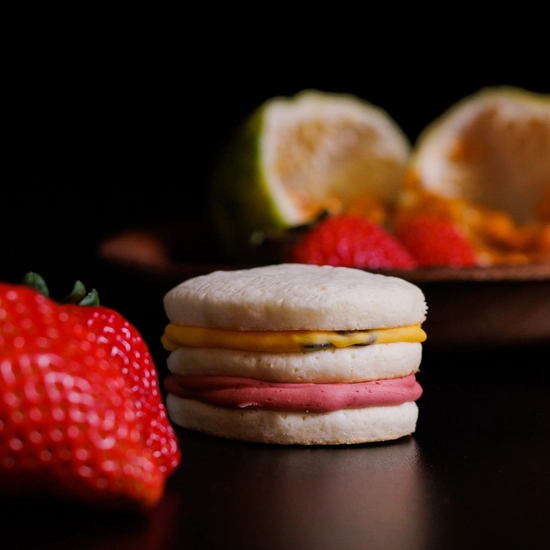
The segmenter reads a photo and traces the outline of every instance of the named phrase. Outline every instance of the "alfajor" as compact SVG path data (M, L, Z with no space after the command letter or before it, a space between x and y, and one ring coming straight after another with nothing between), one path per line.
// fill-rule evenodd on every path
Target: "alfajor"
M417 400L423 392L415 377L421 363L422 345L426 335L421 326L426 317L426 305L423 293L418 287L402 279L350 268L294 264L281 264L234 271L219 271L187 280L170 290L164 297L164 308L169 322L162 337L163 346L170 352L167 363L170 374L165 380L168 413L173 422L185 428L221 437L262 443L316 445L363 443L396 439L415 432L418 415Z

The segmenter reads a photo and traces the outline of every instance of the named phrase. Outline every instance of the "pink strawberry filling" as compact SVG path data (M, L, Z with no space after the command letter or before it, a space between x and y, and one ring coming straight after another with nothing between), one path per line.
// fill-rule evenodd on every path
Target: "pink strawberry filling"
M415 375L411 374L405 377L356 383L326 384L302 383L272 383L244 377L206 376L189 376L171 375L165 379L165 389L174 395L228 408L252 408L284 411L324 413L344 409L353 409L380 406L398 405L406 402L418 400L422 393L422 388L416 380Z

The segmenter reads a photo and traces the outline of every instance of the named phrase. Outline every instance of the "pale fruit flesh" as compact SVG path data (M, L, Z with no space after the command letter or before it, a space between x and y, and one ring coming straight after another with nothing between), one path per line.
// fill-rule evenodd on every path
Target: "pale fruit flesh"
M428 191L445 197L463 199L487 208L507 212L517 223L528 223L536 221L538 208L550 184L550 97L512 88L484 89L476 95L465 98L426 129L419 139L411 163L411 169L416 175L422 187Z
M375 197L386 205L392 205L399 193L410 148L407 138L385 112L378 108L361 102L350 96L329 96L319 93L305 92L292 101L276 100L267 109L262 150L267 179L271 184L275 201L288 205L289 220L292 225L308 222L325 209L332 212L348 210L356 200L365 195Z

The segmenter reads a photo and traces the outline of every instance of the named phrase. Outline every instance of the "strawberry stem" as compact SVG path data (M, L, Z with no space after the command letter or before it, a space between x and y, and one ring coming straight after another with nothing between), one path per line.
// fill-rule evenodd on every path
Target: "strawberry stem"
M96 306L100 305L98 293L96 289L93 289L88 293L83 283L79 280L77 280L74 285L72 290L60 303L80 305L83 306ZM22 284L29 286L45 296L49 297L49 290L43 278L35 272L28 272L23 278Z
M27 272L23 278L23 284L29 286L33 288L45 296L49 297L49 290L44 280L41 276L34 272Z
M92 289L89 293L87 293L85 297L80 301L78 305L85 306L98 306L100 305L98 293L96 289Z
M62 301L62 303L68 303L77 304L87 295L86 289L83 283L79 280L77 280L74 285L72 290L70 294L65 297Z

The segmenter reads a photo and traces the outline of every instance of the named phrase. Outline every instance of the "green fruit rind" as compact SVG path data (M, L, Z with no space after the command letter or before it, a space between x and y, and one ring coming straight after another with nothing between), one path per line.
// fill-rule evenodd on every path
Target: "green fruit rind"
M267 183L261 168L261 130L265 109L263 108L255 113L242 125L224 150L214 174L210 195L210 211L215 230L219 238L222 249L231 257L245 256L253 234L258 231L279 232L289 225L276 209L269 193Z

